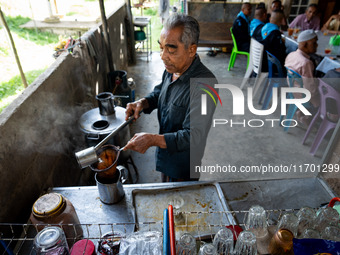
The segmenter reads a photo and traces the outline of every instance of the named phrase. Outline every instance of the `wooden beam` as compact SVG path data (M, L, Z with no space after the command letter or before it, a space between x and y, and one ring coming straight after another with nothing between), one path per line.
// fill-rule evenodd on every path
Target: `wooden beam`
M10 40L10 45L14 55L20 74L24 87L27 88L28 86L25 76L25 75L22 69L19 57L17 53L13 38L10 31L0 6L0 15L1 21L4 27L7 32L8 36Z
M136 55L135 46L134 31L134 27L132 14L131 9L131 4L130 0L125 0L126 4L127 12L127 16L125 20L125 26L127 38L127 42L128 58L129 64L136 64Z
M113 65L112 55L112 52L110 44L110 39L108 29L107 21L105 13L104 1L103 0L99 0L101 16L103 32L104 34L104 38L107 54L109 69L109 70L111 74L114 70Z

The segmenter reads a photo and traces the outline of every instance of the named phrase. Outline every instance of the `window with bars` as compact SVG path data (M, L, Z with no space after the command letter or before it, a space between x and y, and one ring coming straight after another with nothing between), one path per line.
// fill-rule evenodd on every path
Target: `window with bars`
M292 3L290 14L289 19L288 17L289 23L293 21L299 14L304 14L309 4L309 0L293 0Z

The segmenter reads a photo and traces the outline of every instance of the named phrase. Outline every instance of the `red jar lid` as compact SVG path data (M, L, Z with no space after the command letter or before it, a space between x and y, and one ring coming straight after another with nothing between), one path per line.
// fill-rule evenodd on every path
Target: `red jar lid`
M84 240L77 241L73 246L71 250L71 255L90 255L94 254L95 248L95 246L92 241L87 239L82 239Z

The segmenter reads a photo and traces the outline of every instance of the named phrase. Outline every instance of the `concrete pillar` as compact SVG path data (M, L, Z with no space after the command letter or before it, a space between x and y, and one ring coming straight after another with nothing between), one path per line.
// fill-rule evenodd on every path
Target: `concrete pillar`
M50 0L47 0L47 5L49 13L49 16L52 17L53 15L51 5Z
M46 17L44 20L44 22L51 23L56 23L60 22L60 20L58 16L53 15L52 9L51 5L50 0L47 0L47 5L49 13L49 17Z

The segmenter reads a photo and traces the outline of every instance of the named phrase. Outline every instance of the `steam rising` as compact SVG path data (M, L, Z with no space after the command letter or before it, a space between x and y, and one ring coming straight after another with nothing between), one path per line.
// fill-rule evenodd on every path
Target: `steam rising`
M44 108L45 109L32 108L33 112L24 118L20 118L16 123L12 125L12 129L16 131L15 142L21 144L20 149L23 153L30 153L35 152L48 155L53 155L60 154L73 156L74 152L80 149L83 149L85 145L85 140L84 135L79 128L78 122L82 114L95 106L91 103L87 103L77 106L70 107L71 102L61 102L60 96L53 94L46 94L42 96L48 99Z

